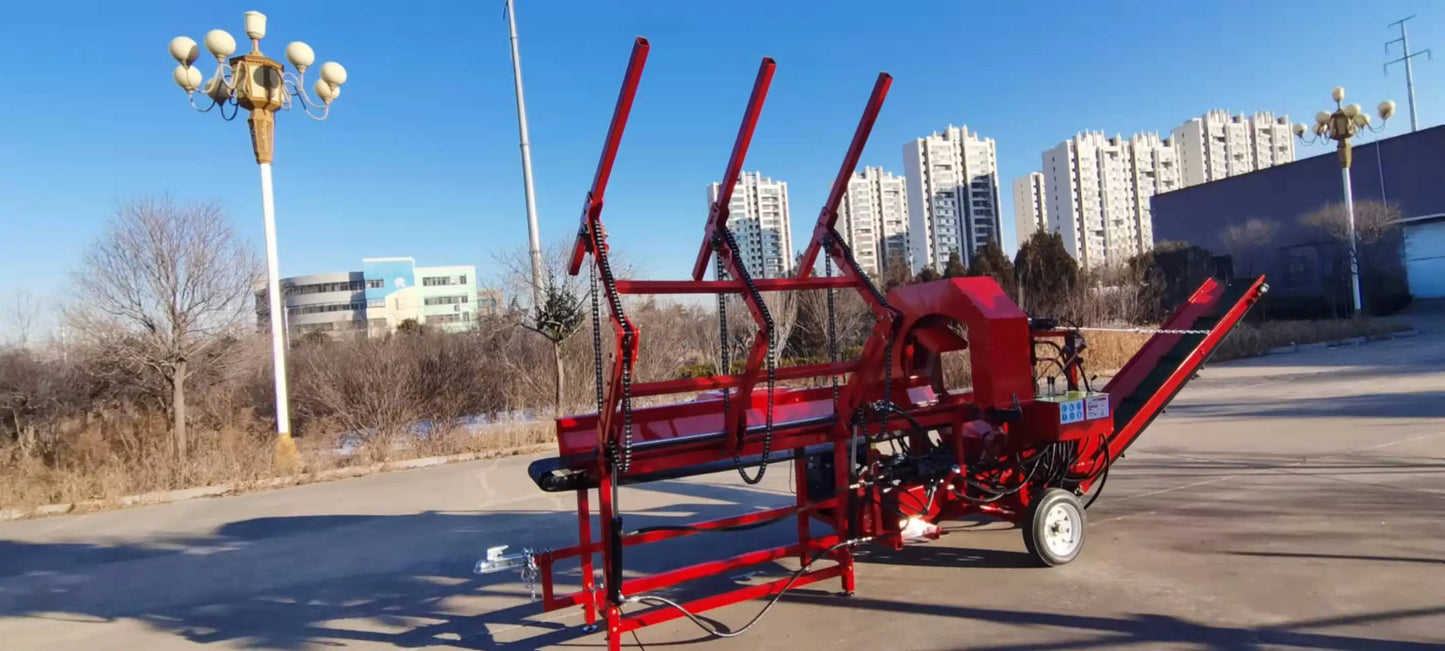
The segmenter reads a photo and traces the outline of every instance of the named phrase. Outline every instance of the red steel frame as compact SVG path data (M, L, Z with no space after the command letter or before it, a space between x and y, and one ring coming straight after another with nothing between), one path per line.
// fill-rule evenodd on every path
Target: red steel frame
M1048 405L1035 400L1030 351L1035 338L1067 335L1064 331L1030 331L1028 318L990 278L962 278L902 287L885 296L873 286L836 230L839 206L892 82L890 75L880 73L805 250L797 278L752 280L725 238L730 201L776 67L772 58L763 59L706 225L691 279L675 281L623 280L612 277L601 215L607 185L649 50L646 39L636 39L593 182L585 200L568 271L577 276L589 256L604 286L617 346L605 383L599 414L558 419L561 458L580 459L587 479L577 491L579 545L537 554L545 611L581 605L589 625L605 620L609 650L619 649L621 633L682 616L676 609L656 609L623 614L623 597L792 556L803 562L826 549L833 564L801 573L791 584L797 586L837 577L848 594L856 587L851 544L865 540L901 545L901 523L886 515L880 487L859 484L849 454L857 435L883 435L913 426L938 431L944 448L953 450L960 465L994 443L970 425L978 423L1009 440L1005 449L986 452L1021 460L1033 441L1077 439L1086 459L1107 451L1107 464L1117 457L1175 394L1263 290L1260 278L1127 424L1115 432L1113 421L1098 421L1071 428L1041 426ZM853 288L878 318L858 360L777 369L776 380L847 376L839 393L828 387L786 391L769 399L785 417L772 430L772 448L791 451L796 494L794 505L671 529L626 533L621 528L616 488L627 478L760 454L761 397L756 388L768 351L768 312L756 292ZM741 294L759 329L742 373L626 385L636 361L640 331L628 317L621 296L631 294ZM621 573L623 549L698 533L795 518L798 542L625 580ZM980 503L951 495L968 491L966 472L948 477L949 491L930 492L924 516L933 522L977 511L1017 520L1031 499L1028 489L996 502ZM1181 335L1158 335L1105 387L1112 399L1136 390ZM820 501L809 501L805 448L830 443L836 494ZM954 395L942 387L941 354L971 347L974 390ZM788 581L781 579L701 598L683 605L695 612L778 593ZM1166 328L1182 327L1214 309L1224 296L1224 287L1209 280L1171 318ZM725 409L718 398L631 410L623 398L724 390L738 406ZM556 563L576 557L581 565L581 587L559 596L552 577ZM817 256L826 254L839 269L839 276L813 276ZM590 491L595 486L599 497L599 536L592 535ZM728 279L703 280L714 253ZM878 412L869 406L883 398L905 413ZM1097 478L1099 468L1089 467L1079 486L1085 491ZM948 321L968 325L968 341L948 330ZM594 559L603 553L603 588L596 584ZM923 501L924 486L905 486L899 490ZM830 525L831 533L814 535L811 520ZM1023 477L1003 469L1000 480L1026 483ZM870 446L863 453L873 462L880 454ZM922 445L913 432L906 444Z

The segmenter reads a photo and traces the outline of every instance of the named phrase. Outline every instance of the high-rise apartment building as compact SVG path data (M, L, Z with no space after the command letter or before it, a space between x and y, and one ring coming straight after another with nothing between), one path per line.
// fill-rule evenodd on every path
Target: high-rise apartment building
M1170 139L1177 149L1183 187L1191 186L1294 161L1294 143L1288 116L1275 117L1271 112L1260 112L1247 116L1243 114L1232 116L1223 110L1216 109L1173 128Z
M739 246L741 261L751 275L760 278L776 278L791 275L795 263L793 253L786 182L774 181L755 172L743 172L730 199L728 224ZM721 183L715 182L707 186L708 206L715 202L719 194Z
M1015 216L1016 242L1021 246L1036 230L1048 228L1044 174L1032 171L1028 176L1013 180L1013 201Z
M1049 230L1060 233L1066 248L1082 266L1091 268L1125 263L1129 258L1152 247L1152 223L1149 210L1149 198L1155 194L1181 188L1175 148L1169 140L1161 140L1156 133L1142 133L1125 140L1118 136L1108 138L1101 132L1080 133L1043 154L1043 171L1046 199L1044 208Z
M838 230L853 251L856 260L865 272L880 276L891 261L908 265L908 208L906 179L874 167L865 167L864 171L855 173L851 179L839 208Z
M942 132L909 142L903 147L904 170L907 181L911 262L915 271L927 266L942 270L951 254L956 252L965 264L970 261L975 250L990 240L998 242L1001 232L999 209L996 150L994 141L961 127L950 126Z

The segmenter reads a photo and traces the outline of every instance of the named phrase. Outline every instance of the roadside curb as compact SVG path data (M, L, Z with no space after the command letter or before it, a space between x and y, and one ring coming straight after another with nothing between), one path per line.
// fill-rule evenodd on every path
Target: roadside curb
M1419 334L1418 329L1411 329L1382 335L1358 336L1344 339L1304 344L1296 344L1268 349L1263 355L1275 355L1302 352L1323 350L1331 348L1350 347L1362 345L1371 341L1380 341L1412 337Z
M549 446L541 444L519 448L421 458L332 469L313 473L302 472L297 474L251 481L129 495L111 499L45 505L28 509L12 509L0 510L0 522L138 506L158 505L211 497L219 497L263 490L378 474L391 471L416 469L469 461L520 455L538 451Z

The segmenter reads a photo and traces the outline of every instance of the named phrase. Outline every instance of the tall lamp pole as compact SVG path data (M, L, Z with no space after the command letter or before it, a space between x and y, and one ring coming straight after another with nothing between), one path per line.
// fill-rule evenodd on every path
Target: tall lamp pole
M543 265L540 245L538 219L536 213L530 149L517 30L514 12L513 0L505 0L505 11L509 23L511 52L513 65L515 95L517 107L526 209L529 235L529 251L531 263L534 304L539 310L546 300L543 284Z
M204 38L205 48L217 59L217 67L213 76L202 85L202 72L192 64L200 57L196 42L185 36L176 37L169 44L169 52L180 64L173 72L174 80L187 94L193 108L203 113L219 107L219 114L227 121L234 119L242 108L247 110L254 155L260 170L267 263L269 311L276 396L277 461L290 466L296 462L296 449L291 434L286 368L285 318L280 285L272 178L275 115L277 111L297 106L312 119L323 120L329 115L329 105L340 95L340 87L347 79L347 72L339 63L327 62L320 67L320 77L313 89L319 101L312 99L305 90L304 73L316 60L312 48L303 42L291 42L284 53L296 72L287 71L281 63L264 56L260 50L260 41L266 34L266 16L259 12L252 11L245 14L245 31L253 46L249 53L227 59L236 49L235 39L223 29L210 30ZM197 90L211 102L203 107L196 105Z
M1377 107L1382 123L1378 128L1372 127L1370 118L1358 104L1342 105L1345 90L1341 87L1334 87L1332 97L1338 107L1333 113L1324 111L1317 113L1312 137L1307 141L1304 134L1309 130L1304 124L1295 124L1293 128L1295 136L1307 144L1329 140L1336 141L1340 164L1344 198L1348 224L1348 243L1354 315L1360 314L1362 304L1350 170L1352 159L1352 145L1350 140L1362 130L1377 132L1384 130L1384 123L1395 113L1395 103L1389 100L1383 101Z

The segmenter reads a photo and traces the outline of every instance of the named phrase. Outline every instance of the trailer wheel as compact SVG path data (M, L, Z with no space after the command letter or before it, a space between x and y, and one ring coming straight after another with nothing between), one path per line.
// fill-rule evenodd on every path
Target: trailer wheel
M1029 553L1043 565L1056 566L1071 562L1080 554L1084 543L1086 520L1085 510L1079 500L1072 492L1058 488L1048 488L1030 506L1026 512L1022 528L1025 545Z

